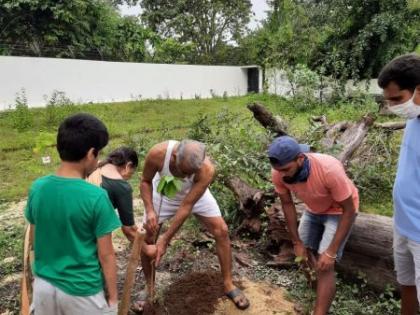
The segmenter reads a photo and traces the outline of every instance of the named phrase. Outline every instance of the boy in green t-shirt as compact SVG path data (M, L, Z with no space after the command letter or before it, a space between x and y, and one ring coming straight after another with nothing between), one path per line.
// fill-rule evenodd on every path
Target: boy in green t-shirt
M32 185L24 215L30 223L34 239L34 250L35 256L33 271L35 275L32 306L36 314L75 314L79 315L116 314L118 301L117 290L116 260L112 242L112 231L118 228L121 224L109 200L106 191L85 181L84 178L96 168L99 151L107 145L109 136L105 125L98 119L92 115L80 113L69 117L63 121L59 128L57 138L57 149L61 159L61 164L55 174L39 178ZM104 287L108 288L105 295Z

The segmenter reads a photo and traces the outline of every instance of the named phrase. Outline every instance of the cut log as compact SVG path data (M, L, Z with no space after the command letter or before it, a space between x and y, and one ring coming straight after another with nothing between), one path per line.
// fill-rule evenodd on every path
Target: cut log
M286 130L285 132L286 127L282 121L276 117L270 112L261 104L257 103L247 105L248 109L252 111L255 119L260 122L261 125L268 130L273 133L277 136L287 135Z
M388 217L373 214L359 213L357 218L353 227L352 233L346 245L343 258L337 266L338 270L351 277L358 277L361 275L365 278L370 286L378 289L382 289L388 284L397 287L394 270L392 248L393 232L392 219ZM269 218L268 237L271 242L276 243L279 248L285 248L284 243L290 242L290 237L287 229L287 225L281 207L281 203L275 203L267 212ZM299 205L297 208L298 217L300 217L304 210L304 205ZM280 249L277 255L283 255ZM285 261L285 256L281 258Z

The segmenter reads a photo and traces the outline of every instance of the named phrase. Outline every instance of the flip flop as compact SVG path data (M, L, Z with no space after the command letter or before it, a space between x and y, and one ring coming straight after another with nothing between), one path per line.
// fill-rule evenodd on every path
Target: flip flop
M236 288L224 294L228 297L228 298L232 300L232 301L238 309L243 310L247 309L248 308L250 304L249 301L244 294L239 288ZM240 299L235 301L236 296L237 297L239 296L242 298Z

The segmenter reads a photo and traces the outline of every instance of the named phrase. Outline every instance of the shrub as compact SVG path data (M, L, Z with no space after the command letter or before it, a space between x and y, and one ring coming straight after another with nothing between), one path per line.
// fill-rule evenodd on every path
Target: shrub
M27 99L26 94L23 88L20 93L17 93L15 100L14 110L13 110L11 115L12 123L13 128L18 130L20 132L25 131L33 127L34 122L33 121L33 116L31 112L28 107Z

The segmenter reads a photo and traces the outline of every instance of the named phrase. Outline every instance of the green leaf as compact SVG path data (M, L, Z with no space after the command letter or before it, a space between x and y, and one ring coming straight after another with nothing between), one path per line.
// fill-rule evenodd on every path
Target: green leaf
M166 184L166 180L165 177L162 177L159 182L157 189L158 192L162 194L164 188Z
M182 186L182 180L178 179L173 176L163 176L160 180L157 189L158 192L165 196L169 198L172 198L181 190Z
M304 260L304 257L300 256L297 256L294 261L299 264L300 263Z
M183 181L178 178L174 178L174 181L173 181L178 192L179 191L182 189Z
M177 193L178 192L174 184L173 183L172 181L171 183L166 186L164 190L164 194L169 198L173 198Z

